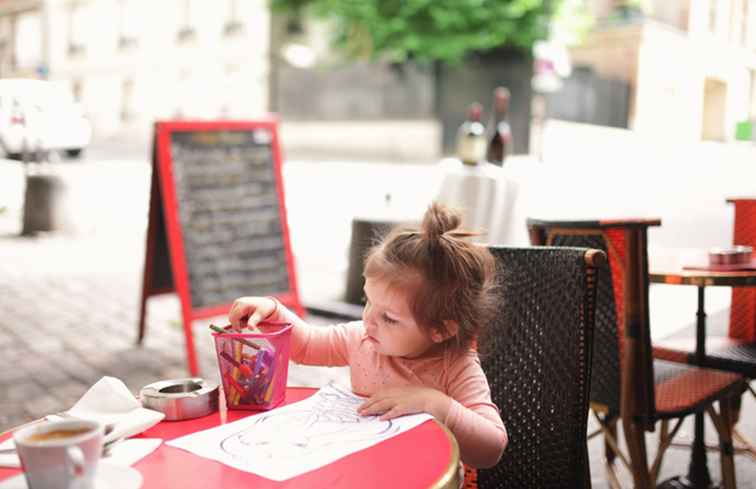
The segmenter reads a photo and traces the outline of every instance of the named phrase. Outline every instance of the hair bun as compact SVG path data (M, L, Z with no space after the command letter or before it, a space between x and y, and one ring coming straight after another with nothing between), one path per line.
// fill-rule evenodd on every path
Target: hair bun
M421 231L432 241L437 241L445 233L458 229L461 223L461 217L460 213L434 201L425 213L421 226Z

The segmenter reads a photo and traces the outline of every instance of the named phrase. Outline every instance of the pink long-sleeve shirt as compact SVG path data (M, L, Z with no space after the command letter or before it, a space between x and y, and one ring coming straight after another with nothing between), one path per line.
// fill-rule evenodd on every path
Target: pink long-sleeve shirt
M489 386L476 352L472 351L455 355L444 353L433 356L414 359L387 356L376 352L373 343L367 340L363 323L359 321L327 327L311 327L286 309L285 314L294 325L291 344L291 357L295 362L310 365L333 366L349 366L352 390L360 395L369 396L384 387L392 387L416 385L434 388L450 397L450 405L446 419L440 420L452 431L459 445L462 461L471 466L480 468L493 466L498 462L508 441L507 434L497 407L492 403Z

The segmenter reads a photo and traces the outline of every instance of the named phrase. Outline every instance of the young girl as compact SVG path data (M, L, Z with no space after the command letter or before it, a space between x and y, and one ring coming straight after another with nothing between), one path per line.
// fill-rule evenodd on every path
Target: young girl
M436 203L426 211L420 230L394 230L384 241L369 252L364 268L366 302L362 321L324 328L310 326L274 299L267 297L247 297L236 300L229 313L230 322L236 329L268 319L293 323L291 354L293 361L309 365L350 366L352 391L368 398L359 409L361 415L378 415L385 420L411 413L426 412L447 425L458 441L463 463L476 468L490 467L498 462L507 444L507 434L497 408L492 402L488 383L472 344L492 314L494 259L487 249L464 240L474 234L459 231L460 215Z

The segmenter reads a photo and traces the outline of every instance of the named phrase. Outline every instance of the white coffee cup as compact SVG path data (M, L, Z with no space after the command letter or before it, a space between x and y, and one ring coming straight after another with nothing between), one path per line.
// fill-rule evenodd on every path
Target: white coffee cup
M15 432L13 436L16 448L29 489L94 489L94 481L97 467L102 452L104 427L96 421L82 420L63 420L39 424Z

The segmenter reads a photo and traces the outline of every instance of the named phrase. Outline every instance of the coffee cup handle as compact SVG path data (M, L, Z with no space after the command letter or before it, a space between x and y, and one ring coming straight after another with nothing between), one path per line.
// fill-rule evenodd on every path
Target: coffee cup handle
M75 478L79 478L83 476L85 472L85 461L84 454L80 447L76 446L71 446L66 448L66 452L69 465L70 474Z

